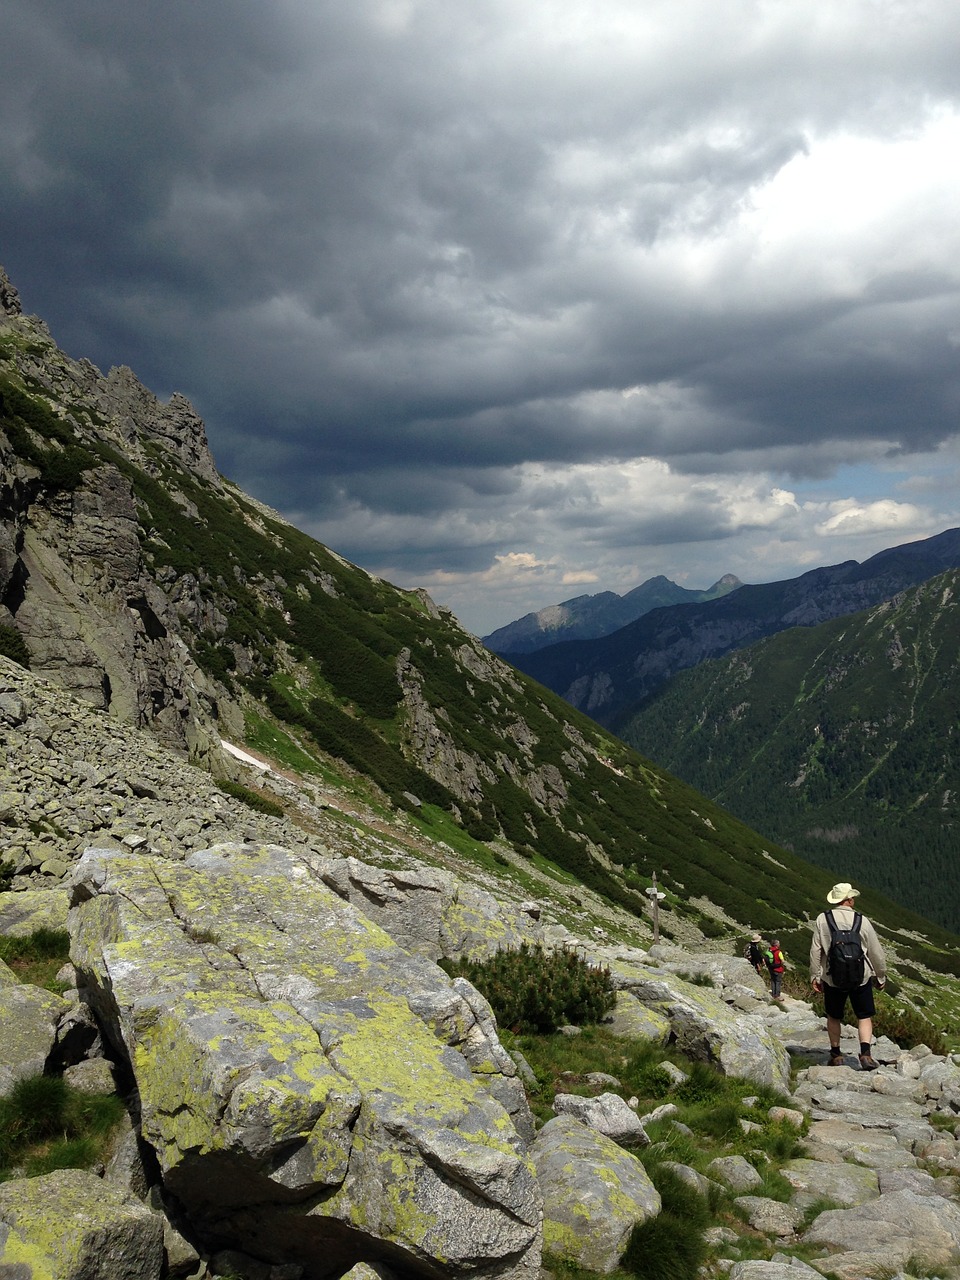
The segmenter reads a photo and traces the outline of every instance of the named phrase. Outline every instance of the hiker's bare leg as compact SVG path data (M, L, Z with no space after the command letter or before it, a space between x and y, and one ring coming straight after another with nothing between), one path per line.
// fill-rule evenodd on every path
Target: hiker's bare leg
M841 1034L841 1020L827 1016L827 1026L829 1042L831 1046L839 1046Z
M861 1044L871 1044L873 1035L872 1018L861 1018L858 1022L859 1037Z

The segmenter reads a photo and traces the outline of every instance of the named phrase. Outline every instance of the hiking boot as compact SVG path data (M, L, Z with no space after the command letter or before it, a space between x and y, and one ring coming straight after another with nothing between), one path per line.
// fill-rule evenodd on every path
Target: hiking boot
M844 1055L839 1049L835 1050L831 1048L827 1065L830 1066L844 1066Z
M879 1065L869 1054L860 1054L859 1059L861 1070L868 1071L872 1071L878 1069Z

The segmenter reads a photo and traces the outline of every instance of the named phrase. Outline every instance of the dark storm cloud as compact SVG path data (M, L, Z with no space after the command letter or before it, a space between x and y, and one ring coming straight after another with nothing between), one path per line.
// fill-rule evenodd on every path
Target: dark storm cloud
M356 0L355 4L238 0L35 0L0 10L0 42L8 55L0 83L1 262L65 348L103 364L129 363L158 394L183 389L204 415L220 469L342 550L388 572L527 574L541 582L587 569L585 549L639 547L682 547L775 529L788 541L829 523L831 495L793 502L776 485L831 474L839 464L937 448L957 435L960 298L951 160L960 88L960 32L949 11L878 0L767 6L748 0L646 4L484 0ZM878 529L905 510L916 534L940 513L896 504L865 506L861 526Z

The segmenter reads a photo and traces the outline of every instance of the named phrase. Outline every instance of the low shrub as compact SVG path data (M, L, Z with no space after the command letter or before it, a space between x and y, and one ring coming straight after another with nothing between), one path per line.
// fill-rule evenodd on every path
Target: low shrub
M616 1002L609 970L593 967L573 951L549 951L523 943L516 950L505 950L481 961L446 961L443 966L450 975L466 977L489 1001L500 1026L521 1034L547 1034L566 1024L579 1025L599 1022Z
M946 1054L949 1050L942 1032L922 1014L908 1006L896 1003L884 993L877 995L873 1026L876 1036L885 1035L903 1048L909 1049L921 1043L927 1045L935 1054Z
M14 627L4 624L0 624L0 655L8 658L25 668L29 668L29 652L26 643L20 633Z
M216 785L223 791L242 802L255 811L268 816L283 817L285 812L282 805L259 792L231 780L221 778L216 780Z

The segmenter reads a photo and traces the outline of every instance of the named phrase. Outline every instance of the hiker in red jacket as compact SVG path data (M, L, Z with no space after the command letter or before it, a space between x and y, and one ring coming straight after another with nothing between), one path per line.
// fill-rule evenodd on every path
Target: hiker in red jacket
M768 965L771 975L772 997L778 1001L781 997L782 983L785 966L783 953L778 939L773 939L769 953L770 958Z

